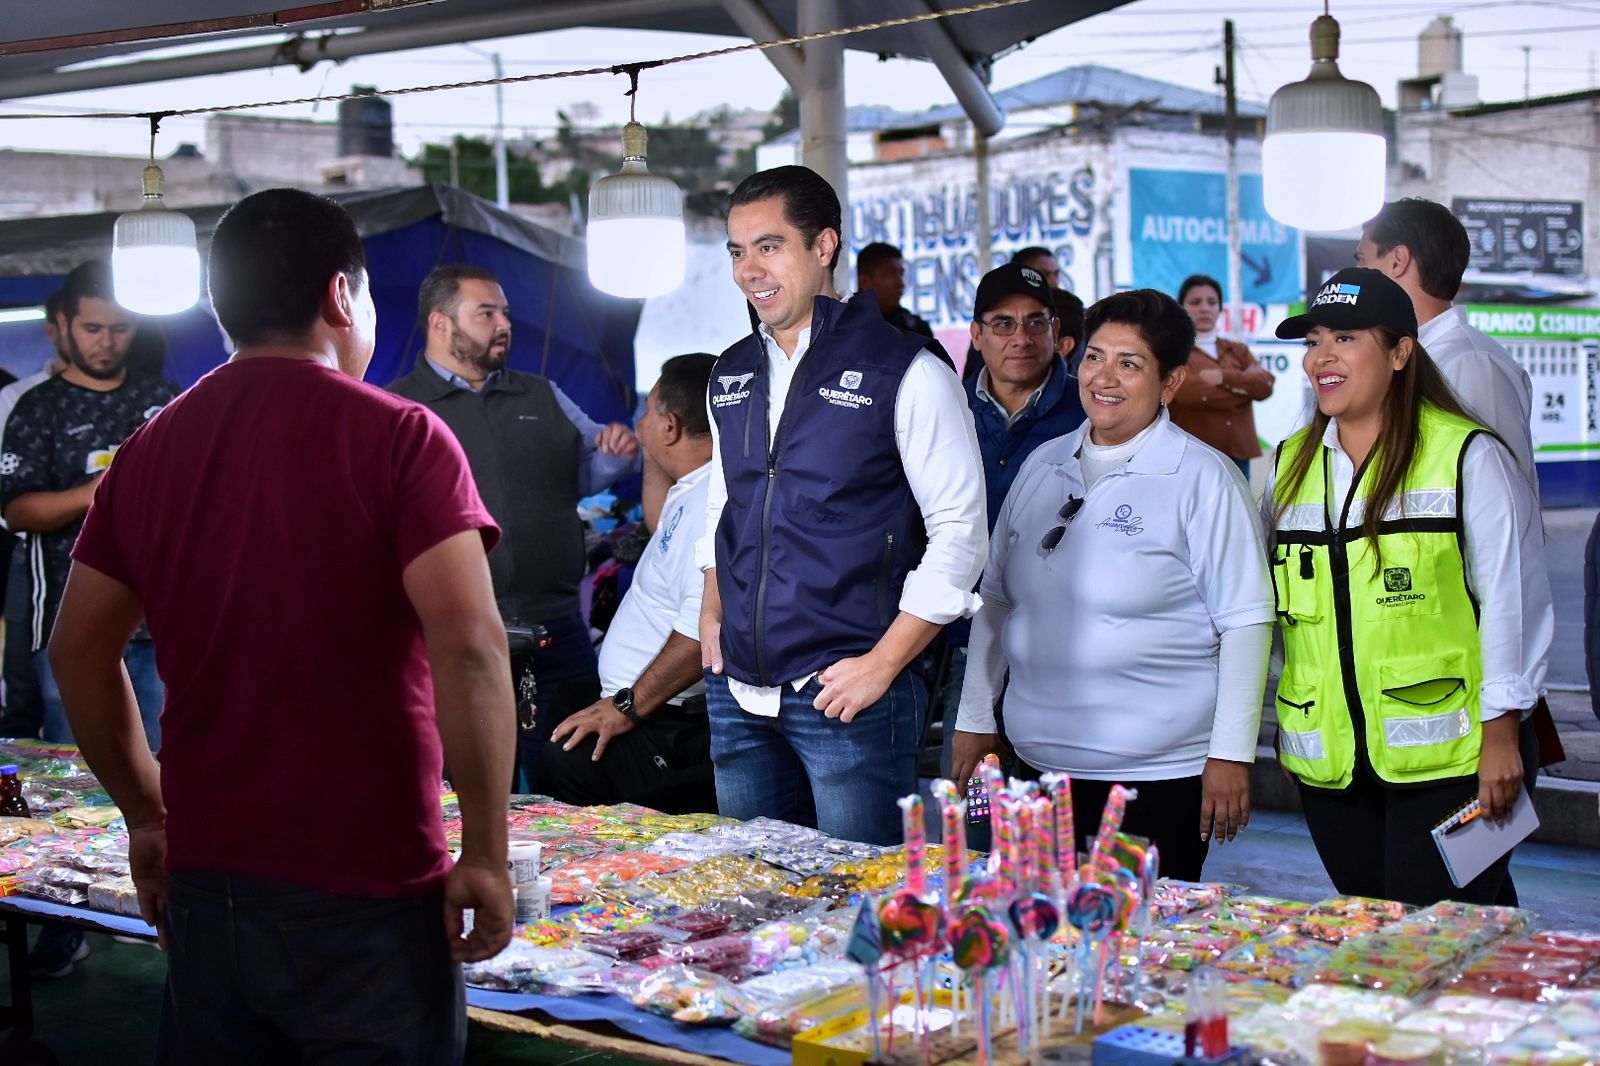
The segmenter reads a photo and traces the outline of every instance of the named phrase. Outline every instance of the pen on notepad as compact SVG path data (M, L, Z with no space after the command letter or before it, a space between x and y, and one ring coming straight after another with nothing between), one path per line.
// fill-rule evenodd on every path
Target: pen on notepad
M1449 835L1455 832L1481 816L1484 810L1480 807L1467 814L1458 822L1445 830L1445 835Z

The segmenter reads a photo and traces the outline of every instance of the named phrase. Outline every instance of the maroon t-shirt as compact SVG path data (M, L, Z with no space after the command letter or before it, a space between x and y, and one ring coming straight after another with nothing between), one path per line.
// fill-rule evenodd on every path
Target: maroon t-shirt
M423 633L402 586L402 570L426 550L465 530L481 530L487 549L500 535L477 492L464 455L450 430L428 410L307 360L267 357L229 363L208 374L125 442L99 487L73 553L76 559L132 588L144 605L166 694L160 755L170 870L213 870L365 896L411 896L437 886L449 871L438 796L442 757Z

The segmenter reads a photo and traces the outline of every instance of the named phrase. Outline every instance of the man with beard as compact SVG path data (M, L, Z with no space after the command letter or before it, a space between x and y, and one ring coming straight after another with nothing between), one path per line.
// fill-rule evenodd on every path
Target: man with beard
M415 372L389 385L391 391L424 404L443 419L462 444L483 500L504 536L488 557L497 603L512 639L512 672L519 689L519 759L531 790L539 753L557 722L600 698L597 656L579 607L579 586L587 565L577 502L639 469L639 443L630 428L618 422L603 426L593 421L553 383L540 376L506 368L512 330L510 306L495 274L483 267L460 263L438 267L424 281L419 292L419 327L426 340Z
M47 741L69 743L73 740L44 648L53 624L71 562L70 552L99 481L121 443L179 393L176 384L153 375L130 375L125 367L129 346L139 323L137 317L114 302L111 269L104 261L89 261L74 269L66 281L56 319L67 367L21 395L5 424L0 455L0 505L7 528L24 535L32 582L31 647L43 703L43 735ZM151 750L159 750L159 716L164 695L148 633L142 626L124 654Z
M22 393L5 422L0 450L0 510L7 528L22 535L31 581L31 623L26 636L42 704L43 736L47 741L71 744L74 740L45 648L67 580L73 546L102 476L122 442L178 394L178 386L155 375L128 375L125 362L139 319L113 301L112 269L104 261L88 261L68 274L54 317L60 354L65 358L66 368ZM148 630L141 624L123 653L150 751L159 751L163 688ZM89 951L80 928L55 924L44 926L29 959L34 977L65 977Z

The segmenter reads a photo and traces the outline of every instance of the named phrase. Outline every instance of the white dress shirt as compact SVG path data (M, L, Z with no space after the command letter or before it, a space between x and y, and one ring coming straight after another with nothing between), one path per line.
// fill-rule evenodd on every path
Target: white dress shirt
M1209 757L1248 763L1255 755L1266 666L1265 624L1274 620L1273 595L1254 505L1233 461L1176 427L1164 409L1129 459L1086 485L1080 455L1090 424L1038 447L1026 460L997 517L981 588L983 603L974 619L957 725L962 732L994 733L994 706L1009 667L1004 703L1007 737L1029 765L1091 779L1168 780L1198 776ZM1219 652L1229 632L1249 628L1251 684L1219 686ZM1060 522L1060 508L1074 496L1084 501L1054 549L1045 551L1042 540Z
M636 566L632 581L600 646L598 671L604 698L624 687L631 687L659 653L673 632L698 642L704 579L694 560L703 525L710 469L709 462L680 478L667 492L656 526ZM704 681L700 680L668 701L674 704L704 692Z
M1452 307L1420 327L1418 339L1473 417L1504 439L1529 484L1536 506L1539 496L1531 432L1532 388L1529 375L1499 343L1468 323L1462 308Z
M965 390L951 369L925 349L914 358L902 380L895 402L894 423L896 444L911 492L920 509L928 541L918 565L907 574L898 607L901 611L939 625L973 614L981 601L973 590L982 569L987 545L986 501L981 456ZM792 355L785 353L765 324L760 326L768 355L768 448L781 418L792 380L811 341L811 329L802 330ZM704 531L696 554L700 570L715 568L715 532L728 497L716 419L712 416L713 452ZM729 678L730 692L745 711L772 718L778 714L781 687L750 686ZM797 692L813 675L786 680Z
M1542 527L1527 480L1505 448L1482 433L1470 442L1461 470L1466 581L1480 607L1479 628L1483 676L1480 697L1480 720L1489 721L1513 710L1531 710L1543 691L1548 653L1554 631L1554 610L1544 559ZM1330 452L1330 469L1336 500L1349 496L1355 466L1339 444L1337 420L1330 420L1322 440ZM1276 470L1269 477L1262 506L1270 536ZM1362 506L1352 506L1347 519L1349 528L1360 528L1365 512Z

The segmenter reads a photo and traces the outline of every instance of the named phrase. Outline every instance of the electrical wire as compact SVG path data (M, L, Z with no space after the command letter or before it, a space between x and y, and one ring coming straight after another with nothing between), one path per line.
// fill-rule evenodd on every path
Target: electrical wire
M628 74L636 80L638 71L748 52L800 45L824 40L1016 6L1033 0L982 0L962 7L883 20L767 41L761 41L646 61L552 72L340 94L329 96L322 95L281 100L175 109L161 114L165 116L191 116L349 100L375 95L387 97L553 80L607 74ZM13 113L0 114L0 120L22 120L46 117L82 119L149 117L149 113L107 112L103 111L51 116Z

